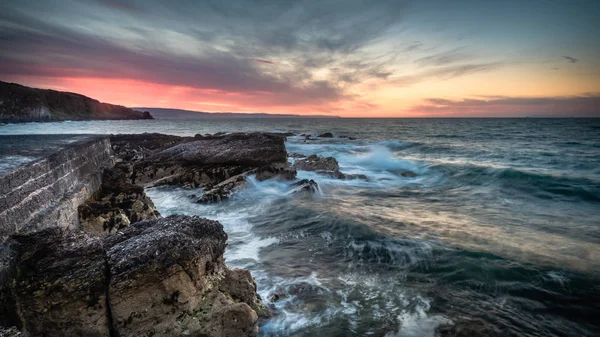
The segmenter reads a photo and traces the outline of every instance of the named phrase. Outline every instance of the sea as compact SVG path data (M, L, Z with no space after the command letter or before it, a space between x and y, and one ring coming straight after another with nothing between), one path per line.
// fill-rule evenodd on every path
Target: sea
M249 180L248 187L234 195L231 200L213 205L196 204L189 196L203 191L169 187L148 188L147 192L163 216L174 214L198 215L220 221L229 235L226 262L231 267L248 268L256 279L258 291L275 316L260 323L260 336L438 336L440 332L468 336L600 336L600 119L302 119L283 119L103 121L15 124L0 125L0 134L109 134L156 132L184 136L221 132L294 132L286 141L287 153L314 154L336 157L343 173L367 175L368 180L339 180L300 170L297 179L315 179L321 191L312 195L289 194L287 182ZM330 131L335 137L306 140L301 134L315 135ZM22 156L4 165L17 165L36 158ZM401 176L404 169L417 173L415 177Z

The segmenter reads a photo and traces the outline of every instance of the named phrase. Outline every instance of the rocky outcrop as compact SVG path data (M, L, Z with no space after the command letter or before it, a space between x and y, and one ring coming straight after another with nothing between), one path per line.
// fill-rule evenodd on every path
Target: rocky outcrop
M16 235L0 246L0 256L11 257L8 264L1 264L0 275L4 275L1 285L5 295L16 308L13 317L0 310L0 321L7 326L15 325L31 336L178 336L182 335L218 337L231 336L256 336L258 329L257 322L259 317L268 317L270 313L256 292L256 285L248 271L227 268L223 259L227 236L218 222L196 217L173 216L165 218L141 221L103 239L77 231L68 232L56 227L25 235Z
M35 122L69 120L100 120L115 119L119 120L136 119L154 119L148 111L141 112L122 106L103 103L91 98L78 94L52 90L38 89L0 81L0 122Z
M314 171L339 171L339 165L337 161L334 157L324 157L313 154L305 158L296 160L293 166L297 169L301 170Z
M39 230L48 226L59 226L65 228L75 228L79 227L77 208L97 190L101 183L102 172L113 165L109 137L101 136L86 136L81 138L65 136L64 142L74 141L43 158L12 170L0 177L0 238L5 237L15 232ZM41 147L40 143L31 146Z
M369 179L365 175L359 174L346 174L339 171L339 164L337 160L333 157L323 157L314 154L304 158L300 157L296 160L293 165L296 169L310 171L315 171L316 173L338 179L358 179L365 180Z
M114 168L105 170L100 188L86 203L78 207L79 221L82 229L87 233L102 234L106 234L113 233L136 222L147 219L155 219L160 217L159 213L156 209L152 201L146 195L142 187L132 184L128 177L130 174L128 165L121 163L117 163Z
M333 138L333 134L329 132L326 132L321 134L317 137L322 138Z
M243 186L247 176L256 175L257 180L274 179L294 180L296 173L295 169L288 164L285 146L285 136L280 134L260 133L237 133L233 134L199 136L192 138L187 138L152 134L144 135L124 135L112 137L113 147L116 155L131 163L130 181L134 184L146 187L162 185L176 185L195 188L202 187L207 191L198 202L215 202L227 199L239 187Z
M258 133L254 134L232 134L214 137L207 137L189 142L182 143L166 149L147 158L148 161L153 162L172 163L188 165L238 165L243 166L256 167L278 163L287 162L287 156L283 137L270 134Z

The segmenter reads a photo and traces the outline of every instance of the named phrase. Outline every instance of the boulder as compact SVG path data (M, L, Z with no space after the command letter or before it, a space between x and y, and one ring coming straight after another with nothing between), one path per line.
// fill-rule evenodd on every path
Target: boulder
M256 292L256 284L248 270L228 269L223 258L227 236L218 222L197 217L171 216L166 218L141 221L103 238L89 236L81 231L65 232L57 228L50 228L34 233L14 235L0 246L0 275L2 279L3 298L2 307L13 307L12 312L0 311L0 319L3 326L17 326L30 336L118 336L122 337L145 336L179 336L184 335L214 337L239 336L257 336L259 318L272 315ZM19 336L19 329L0 329L11 336Z
M284 137L276 135L263 133L238 133L221 136L213 136L182 143L159 152L149 157L148 160L153 162L170 163L175 163L187 165L231 165L252 166L256 167L278 163L283 163L287 161L287 154L284 143Z
M333 134L329 132L326 132L321 134L317 137L322 138L333 138Z
M109 293L109 299L115 331L122 337L131 336L178 336L184 334L195 336L255 336L258 331L257 320L259 316L269 316L269 312L256 292L254 282L249 273L229 270L223 259L227 236L218 222L197 217L171 216L166 218L139 222L125 229L119 234L106 237L104 241L111 278Z
M295 161L293 165L296 169L310 171L339 171L339 165L337 161L334 157L324 157L313 154L303 159L299 159Z

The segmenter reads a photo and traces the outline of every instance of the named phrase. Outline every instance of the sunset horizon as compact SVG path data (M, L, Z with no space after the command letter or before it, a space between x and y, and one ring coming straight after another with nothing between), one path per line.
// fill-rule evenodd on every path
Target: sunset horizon
M132 107L140 106L198 111L316 115L351 117L599 117L600 111L600 44L594 33L600 31L600 5L591 1L534 1L524 4L514 1L484 3L472 1L440 2L383 1L372 3L362 1L288 4L241 2L234 6L215 3L183 3L173 6L152 2L101 0L58 4L23 1L3 4L0 16L0 80L34 87L79 93L104 102Z

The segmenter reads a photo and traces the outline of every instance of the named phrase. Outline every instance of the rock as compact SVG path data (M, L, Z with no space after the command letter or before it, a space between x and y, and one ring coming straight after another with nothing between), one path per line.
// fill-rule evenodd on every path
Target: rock
M277 163L283 163L287 161L287 153L285 149L284 141L283 137L270 134L260 133L237 133L217 137L213 136L179 144L159 152L149 157L148 160L153 162L168 163L175 163L187 165L230 165L253 166L257 167Z
M417 177L418 175L418 174L412 171L403 169L399 169L397 170L391 170L389 171L393 173L399 175L403 177Z
M317 137L322 138L333 138L333 134L329 132L326 132L321 134Z
M339 179L346 180L358 179L367 181L368 179L369 178L365 175L361 174L346 174L339 171L315 171L319 174Z
M107 312L107 279L108 271L100 238L92 238L81 232L64 232L57 228L50 228L42 231L30 234L13 236L12 240L18 244L17 273L14 281L13 292L23 330L28 332L31 336L109 336L110 321Z
M293 153L288 155L289 158L305 158L308 156L298 153Z
M112 135L110 139L111 144L114 155L121 161L130 163L140 161L144 159L153 152L171 147L179 143L189 141L195 138L183 137L154 133L146 133L144 134L126 134Z
M244 186L246 182L247 173L242 173L224 181L218 184L208 191L203 194L196 202L205 204L212 203L220 202L229 199L232 193L236 190Z
M0 244L0 326L22 325L17 314L17 308L12 286L13 286L13 281L17 274L18 243L13 240L8 240Z
M271 315L256 292L256 285L248 270L230 269L225 265L223 257L227 236L218 222L197 217L172 216L165 218L141 221L103 239L92 237L82 232L65 232L55 227L38 232L13 236L0 246L0 274L3 278L3 288L16 309L10 317L5 311L0 311L0 319L5 326L19 325L32 336L176 336L185 335L214 337L237 336L256 336L258 330L257 319ZM2 307L8 307L3 298Z
M270 302L274 303L285 297L285 295L281 293L274 293L269 299Z
M348 137L348 140L356 140L356 138L354 137Z
M117 164L114 168L105 170L101 187L86 203L78 207L79 219L82 228L85 232L97 234L105 234L114 233L120 229L128 226L132 223L146 219L155 219L160 217L159 213L156 209L152 201L146 195L142 187L132 184L129 179L128 165L124 164Z
M314 171L339 171L339 165L336 159L332 157L324 157L313 154L303 159L296 160L293 165L297 169L301 170Z
M193 336L254 336L258 333L257 318L270 314L256 293L254 282L249 273L228 269L223 259L227 236L218 222L197 217L171 216L166 218L139 222L123 230L121 234L107 236L104 241L111 278L109 293L109 299L115 330L120 337L158 335L177 336L185 332Z
M317 183L313 180L304 179L297 182L290 184L290 192L293 193L300 193L302 192L310 194L319 193L320 189Z
M305 140L316 140L316 139L311 137L311 135L305 135L304 138L305 136Z
M268 179L291 180L296 179L297 172L295 168L286 162L282 164L275 164L259 168L254 171L257 181L263 181Z

